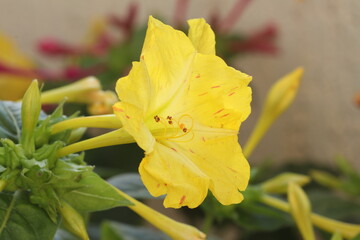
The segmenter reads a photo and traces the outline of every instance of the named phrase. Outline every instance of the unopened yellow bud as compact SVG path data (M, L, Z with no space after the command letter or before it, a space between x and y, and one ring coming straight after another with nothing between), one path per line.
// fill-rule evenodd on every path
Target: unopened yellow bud
M285 76L279 80L273 85L269 91L263 107L262 113L249 139L244 148L244 156L249 157L257 145L269 128L273 123L292 103L297 93L298 89L303 73L303 68L299 67L292 72Z
M79 237L83 240L89 240L89 238L86 229L85 223L83 217L73 208L67 203L64 201L62 201L61 204L60 208L59 208L61 216L62 216L64 225L69 231Z
M295 183L299 185L300 186L302 186L310 182L310 178L309 177L305 175L288 172L289 173L282 173L266 181L261 184L261 187L265 192L270 193L276 193L281 194L286 193L288 189L288 185L291 183Z
M338 189L341 185L341 181L333 175L327 172L322 171L318 170L311 170L310 173L311 177L318 183L326 187L334 189Z
M113 109L112 107L117 101L118 103L118 98L116 94L112 91L96 91L98 92L94 92L91 96L92 100L92 102L88 107L88 113L92 115L101 115L113 113Z
M21 112L22 122L22 130L21 141L20 141L22 145L26 155L29 156L35 151L34 134L35 128L40 114L41 108L40 97L40 93L37 80L34 80L29 87L26 92L22 101L22 108Z
M58 103L62 101L66 98L68 102L83 103L91 103L92 101L90 95L94 92L101 90L101 86L99 80L96 78L91 76L67 85L61 87L46 91L41 94L41 102L44 104L51 104Z
M288 187L288 199L290 206L290 212L296 223L299 230L302 235L304 240L315 240L315 236L311 220L311 206L309 201L306 195L302 189L295 183L290 183Z

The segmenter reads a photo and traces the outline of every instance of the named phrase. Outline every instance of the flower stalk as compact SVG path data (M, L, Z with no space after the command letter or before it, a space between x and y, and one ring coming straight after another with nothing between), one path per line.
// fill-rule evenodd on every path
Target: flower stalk
M121 121L114 115L112 114L108 114L110 115L91 116L85 117L81 117L69 119L55 124L52 127L52 134L55 134L62 131L69 129L71 129L83 127L106 128L112 128L116 129L122 127Z
M120 128L120 129L112 131L113 132L106 133L99 136L95 137L82 141L66 146L58 151L58 157L66 156L67 155L78 152L86 150L115 145L124 144L135 142L134 138L130 135L122 128Z
M176 221L156 211L145 205L116 188L115 188L118 194L130 201L135 205L127 206L150 223L165 233L173 239L180 240L198 240L205 239L206 235L204 233L193 227Z

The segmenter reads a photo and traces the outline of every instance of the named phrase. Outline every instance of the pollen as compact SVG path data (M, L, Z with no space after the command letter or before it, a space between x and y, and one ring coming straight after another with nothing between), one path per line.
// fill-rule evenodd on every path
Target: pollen
M185 134L188 130L185 126L182 130Z
M173 120L172 116L167 116L167 118L165 119L167 119L169 124L172 125L173 123L172 118Z
M160 120L160 118L156 115L155 117L154 115L154 120L157 122L161 121Z

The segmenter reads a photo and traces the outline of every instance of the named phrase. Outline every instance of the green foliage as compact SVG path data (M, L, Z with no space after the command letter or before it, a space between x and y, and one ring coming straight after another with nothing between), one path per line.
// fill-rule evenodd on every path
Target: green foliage
M8 101L0 101L0 138L7 138L15 142L18 142L20 138L21 134L21 103L17 103Z
M133 204L122 197L118 194L114 188L96 174L92 172L87 172L89 173L84 174L79 182L81 187L68 192L62 196L64 200L74 207L76 209L81 212L90 212L102 210L120 206L127 206Z
M0 226L0 240L24 240L22 239L31 240L52 240L58 226L54 222L49 219L49 217L43 209L31 203L29 199L29 193L22 191L18 191L14 193L0 193L0 217L1 221Z
M148 191L141 180L140 175L135 173L127 173L125 174L121 174L111 177L113 178L108 179L108 182L112 185L120 189L127 194L134 198L143 199L149 199L154 198Z
M170 238L163 234L147 228L143 227L137 227L116 222L110 221L106 221L102 223L101 228L101 240L169 240Z
M1 141L0 154L0 180L4 182L6 193L1 193L3 214L4 223L2 228L3 234L0 239L22 239L25 235L27 239L52 239L59 221L59 209L63 199L79 212L84 213L112 208L119 206L126 206L132 203L119 195L114 188L92 171L94 167L85 165L83 154L71 154L61 158L57 157L57 151L67 144L77 132L69 130L53 135L51 133L51 125L67 118L63 115L62 104L50 115L34 113L37 120L34 129L28 129L32 139L29 146L35 147L32 151L25 150L19 142L21 136L21 104L0 101L0 120L3 124L0 130ZM33 214L32 218L42 218L37 221L45 226L43 228L27 223L28 219L26 213L21 220L16 213L20 207ZM8 229L16 230L15 221L20 221L21 225L18 232L23 234L21 238L15 233L7 233ZM24 197L19 197L18 191L26 192L26 207ZM51 237L48 231L48 226L52 226ZM29 117L25 115L23 120ZM31 238L32 234L36 237ZM8 207L12 209L7 211Z

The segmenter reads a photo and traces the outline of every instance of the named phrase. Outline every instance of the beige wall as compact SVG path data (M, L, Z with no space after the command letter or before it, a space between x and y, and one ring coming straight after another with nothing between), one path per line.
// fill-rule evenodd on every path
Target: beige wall
M267 90L273 81L301 64L306 71L299 94L292 108L276 123L252 157L251 162L268 157L278 160L287 159L316 159L330 165L335 155L341 154L350 159L360 168L360 149L359 145L360 125L360 108L355 108L352 101L355 93L360 91L360 0L306 0L302 1L292 0L254 0L234 29L249 32L269 21L275 22L279 26L280 34L278 41L281 51L277 57L265 57L261 55L246 56L236 61L236 66L255 77L252 84L254 88L253 115L243 126L241 139L245 138L259 113L259 106L263 99ZM37 40L44 36L56 36L69 42L81 42L90 19L110 13L123 13L130 1L110 0L103 1L95 0L74 0L70 1L52 0L0 0L0 30L13 37L26 53L46 64L34 51L34 46ZM221 6L218 10L225 14L231 6L232 1L200 0L192 0L187 17L205 17L217 6ZM145 20L149 14L160 14L166 18L171 19L174 1L144 0L138 1L141 5L141 19Z

